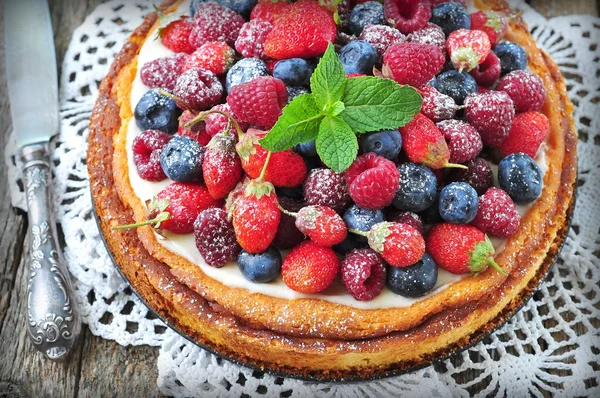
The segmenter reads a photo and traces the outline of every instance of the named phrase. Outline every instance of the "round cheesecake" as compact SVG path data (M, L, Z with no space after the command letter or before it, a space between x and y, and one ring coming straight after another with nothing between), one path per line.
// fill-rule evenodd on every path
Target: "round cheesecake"
M527 53L528 69L541 78L548 95L541 111L548 118L550 129L535 159L543 175L543 189L538 199L526 206L519 206L520 222L517 232L508 239L494 239L495 261L509 276L489 268L479 274L454 274L440 269L436 285L428 294L417 298L402 297L385 288L373 301L357 301L338 280L321 293L307 294L291 290L280 277L269 283L257 284L245 279L235 262L218 268L208 266L196 248L193 234L158 233L150 225L128 230L113 230L117 226L143 221L147 215L146 202L158 194L169 182L150 182L138 177L133 159L132 142L141 132L135 121L133 109L147 89L140 77L140 68L144 63L173 53L154 38L159 24L156 14L151 14L133 34L117 56L102 84L91 119L87 162L93 199L101 231L117 266L148 306L173 326L201 345L229 358L267 370L313 379L357 379L393 374L427 364L458 349L472 344L515 312L536 287L554 260L566 233L573 205L577 169L576 136L564 81L556 65L548 55L537 47L524 22L518 17L511 20L504 39L520 45ZM491 9L507 15L513 13L503 0L474 5L480 9ZM160 8L166 12L187 11L188 4L168 0Z

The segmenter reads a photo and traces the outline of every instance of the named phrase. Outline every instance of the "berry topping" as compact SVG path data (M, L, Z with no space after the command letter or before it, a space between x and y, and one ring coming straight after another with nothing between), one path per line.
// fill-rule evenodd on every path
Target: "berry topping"
M500 146L508 135L515 115L515 111L513 102L505 92L493 91L483 93L470 94L465 101L466 108L465 113L467 119L470 124L477 129L485 145Z
M356 205L352 205L343 215L343 219L349 229L360 231L367 233L374 225L385 221L384 215L381 210L372 210L360 208ZM356 235L355 240L366 243L367 240L364 236Z
M370 249L359 249L349 252L341 263L341 279L348 292L357 300L362 301L369 301L378 296L382 291L384 287L386 278L386 264L379 254Z
M407 41L414 43L427 44L432 45L438 47L443 50L445 50L446 37L443 31L439 26L432 23L428 23L424 28L414 31L407 36Z
M448 36L453 32L460 29L471 29L471 23L470 16L464 7L460 4L456 2L445 2L434 7L431 13L431 17L430 22L435 24L441 27L445 35Z
M266 21L273 25L275 24L280 17L287 12L287 7L289 3L287 0L280 0L276 1L270 0L259 0L257 4L251 12L250 17L251 21L258 20Z
M318 168L310 171L304 183L304 197L307 205L321 205L331 207L339 213L343 211L351 202L346 181L343 174L339 174L330 169L324 168Z
M206 148L202 168L205 184L211 196L216 199L223 199L236 187L242 176L242 169L240 160L235 150L236 139L234 135L221 133L212 138Z
M179 119L178 135L188 137L193 139L197 141L200 145L204 146L208 144L211 138L211 136L206 133L205 128L205 122L198 122L193 124L189 127L186 125L197 117L197 113L189 110L185 110Z
M457 105L461 105L464 103L465 99L469 94L477 92L477 84L474 78L466 72L459 72L455 70L450 70L440 74L436 79L437 81L437 88L440 93L447 95L453 98Z
M372 45L376 50L379 56L382 57L387 49L393 44L405 42L407 38L398 30L386 25L366 25L360 35L359 39Z
M367 153L357 157L351 166L345 171L344 175L349 188L349 194L353 201L360 207L368 209L380 209L390 205L398 188L399 173L393 162L373 153Z
M398 28L402 33L407 34L423 28L426 26L431 16L431 9L430 2L426 0L385 0L384 5L385 17L388 22Z
M415 263L420 260L425 252L425 243L422 236L416 229L409 225L395 223L383 222L372 227L368 234L368 238L369 246L378 253L393 267L404 267Z
M319 246L311 241L305 241L290 251L290 252L285 258L282 265L282 277L285 284L291 289L303 293L309 294L321 292L332 284L338 272L340 265L337 255L331 248Z
M440 192L439 205L439 212L442 218L449 223L458 224L466 224L471 222L476 216L479 204L477 192L469 184L462 182L454 182L444 187Z
M368 1L357 5L352 10L350 14L348 26L351 33L357 36L359 36L367 25L379 25L384 24L384 6L380 3L376 1Z
M372 74L373 69L379 61L379 56L375 48L370 44L365 41L355 40L344 46L339 53L339 58L343 65L345 71L347 75L354 74L364 74L362 75Z
M225 43L216 41L214 42L207 42L202 45L189 56L184 66L184 71L195 68L199 68L207 70L219 76L224 74L233 66L235 55L235 51Z
M288 97L285 84L281 80L271 77L258 77L250 81L237 85L232 89L227 98L227 102L235 114L243 121L269 130L277 121L288 101Z
M196 110L203 110L208 109L217 104L220 100L223 93L223 88L217 76L213 73L207 70L199 68L193 68L183 73L178 79L174 90L173 91L174 96L183 101L179 106L184 109L189 108Z
M282 262L281 253L275 247L269 247L265 252L258 254L251 254L244 250L241 251L237 259L238 266L242 274L249 280L255 283L266 283L272 281L280 274Z
M399 187L392 202L393 206L399 210L418 212L425 210L432 205L436 197L437 181L435 176L429 168L419 164L409 162L401 164L397 166L400 174L399 183Z
M494 52L500 60L501 66L501 73L504 75L516 70L526 70L528 62L526 54L523 48L517 44L507 41L497 44L493 49Z
M496 45L504 36L508 28L508 22L507 18L492 10L488 10L484 11L479 11L470 15L471 23L471 29L482 31L486 33L492 46Z
M406 267L389 267L387 275L387 285L390 290L396 294L406 297L414 298L424 296L434 288L437 282L438 274L438 269L436 264L428 253L425 253L420 261L414 264Z
M421 218L418 214L411 212L406 211L397 212L393 214L388 218L390 222L393 222L401 224L406 224L415 228L423 237L425 232L423 222Z
M466 122L458 120L446 120L436 124L438 128L444 136L450 151L450 161L453 163L464 163L474 158L479 154L483 147L482 140L479 134L475 128Z
M453 118L457 111L457 106L453 98L447 95L441 93L434 87L426 85L421 90L423 99L421 113L433 121L436 122Z
M517 232L520 221L520 216L517 207L507 193L500 189L492 187L483 195L479 199L479 208L476 216L472 223L476 227L488 234L502 238L509 238Z
M503 142L500 147L503 157L512 153L521 152L526 154L533 158L537 153L541 144L545 139L549 131L550 126L548 119L544 114L537 112L527 112L516 115L513 121L508 137Z
M495 82L499 79L501 72L501 68L500 61L494 52L490 51L484 61L473 69L470 73L473 78L474 78L478 85L485 87L489 87L493 86Z
M531 157L523 153L513 153L504 158L500 163L498 169L498 181L501 188L518 204L527 204L536 200L541 194L543 178L542 173L539 167Z
M206 133L211 137L226 131L228 126L230 127L229 132L236 135L235 127L230 124L229 118L221 113L210 113L206 118L205 123ZM225 104L219 104L210 109L213 111L217 111L226 113L236 121L240 127L242 131L246 131L249 126L247 123L241 121L233 112L228 104L224 103Z
M499 82L496 88L497 90L506 92L510 96L514 103L516 113L541 110L546 98L546 91L542 79L538 76L530 71L516 70L505 75Z
M225 42L230 46L234 46L236 40L240 30L244 23L243 17L237 13L215 2L200 3L197 8L193 18L195 25L189 36L189 42L195 49L208 42L219 41Z
M240 246L237 242L232 224L228 221L227 214L222 208L211 208L201 212L198 216L194 223L194 234L196 246L202 256L207 264L213 267L221 267L230 262L235 261L241 250Z
M476 158L466 162L467 169L458 169L452 170L450 177L450 181L463 182L467 183L476 190L479 195L483 195L488 189L493 186L493 173L487 161L481 158L476 157Z
M302 208L296 215L296 227L310 238L315 243L321 246L325 246L329 247L341 243L347 237L347 227L339 214L329 207L317 205L318 206L307 206Z
M478 65L484 62L491 49L491 46L487 35L483 32L475 30L459 29L450 34L446 42L446 48L450 57L453 66L462 72L464 70L468 72L475 68Z
M143 131L148 130L158 130L166 133L173 134L177 132L178 128L178 119L182 112L174 100L160 93L158 89L153 89L146 92L141 98L135 108L134 115L138 128Z
M138 174L142 179L150 181L161 181L167 178L160 164L160 155L165 145L171 140L172 136L166 133L154 130L148 130L135 137L132 147L134 161Z
M299 231L295 224L296 218L288 214L282 213L278 229L272 244L279 249L290 249L297 245L305 239L305 235ZM293 199L283 196L279 196L278 198L280 206L289 212L298 212L304 205L303 200Z
M159 35L164 46L176 53L192 53L195 48L189 41L189 37L195 26L193 20L185 17L174 21L159 30Z
M402 140L400 132L397 130L383 130L381 131L368 133L360 136L360 147L363 153L371 152L390 160L395 160L398 156L401 150L402 144Z
M140 71L140 76L143 83L150 88L160 88L170 90L174 89L177 79L183 71L185 63L189 57L187 54L179 53L171 56L159 58L148 62L143 65Z
M198 181L202 181L202 164L204 157L204 149L197 141L189 137L183 136L174 136L167 144L164 148L160 156L160 161L163 171L169 179L179 182Z
M273 70L273 77L281 80L288 86L308 86L313 72L313 67L306 60L299 58L293 58L289 59L283 60L277 62Z
M398 43L389 47L384 56L383 75L392 79L401 84L407 84L419 88L423 86L433 78L442 68L445 61L443 52L440 48L430 45L415 43Z
M272 24L267 21L257 19L246 23L242 26L235 44L236 51L246 58L256 57L262 59L268 59L264 51L264 44L268 35L272 28Z

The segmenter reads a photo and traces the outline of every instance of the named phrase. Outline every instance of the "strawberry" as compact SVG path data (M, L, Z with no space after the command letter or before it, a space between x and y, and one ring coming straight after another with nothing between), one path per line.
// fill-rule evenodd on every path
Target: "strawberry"
M203 43L199 48L194 51L186 61L183 67L183 72L193 68L201 68L212 72L218 76L224 75L233 65L235 58L235 52L227 43L218 41L216 41Z
M269 22L273 26L281 16L281 15L285 14L287 6L290 4L287 0L259 0L255 7L253 9L250 15L250 20L261 20Z
M235 136L229 133L220 133L212 138L206 148L202 168L205 184L211 196L215 199L223 199L234 189L241 178L242 174L241 162L235 150L236 139Z
M366 235L368 239L369 246L378 253L393 267L405 267L417 263L422 257L425 252L425 241L417 229L409 225L396 223L382 222L374 225Z
M189 37L195 26L192 19L183 16L182 18L172 22L165 27L160 29L158 34L161 39L163 45L176 53L185 53L190 54L194 51L195 47L189 43Z
M504 36L508 28L508 22L507 18L490 9L485 11L479 11L470 15L471 23L471 29L485 32L488 37L490 44L494 47Z
M390 46L384 54L382 72L383 76L394 80L400 84L410 85L417 88L421 88L441 71L445 61L444 55L442 49L432 45L416 43L397 43Z
M488 266L491 266L506 276L508 274L498 266L494 260L495 250L490 240L485 233L475 227L470 225L461 224L440 223L432 227L427 236L427 250L440 267L452 273L457 274L473 273L478 274L486 270Z
M303 242L290 251L283 261L282 266L282 278L285 284L291 289L302 293L311 294L320 292L324 290L332 284L340 268L340 263L336 253L331 248L319 246L313 242L309 240Z
M347 233L347 228L341 216L328 206L305 206L296 215L296 220L295 224L298 229L305 234L315 243L321 246L325 246L329 247L340 243L346 239Z
M450 57L451 61L455 68L462 72L463 70L468 72L474 69L478 65L484 62L491 49L491 44L486 34L482 31L465 29L460 29L451 33L448 37L446 43L446 48Z
M512 153L521 152L535 158L541 144L548 134L550 127L548 119L545 115L539 112L525 112L518 114L514 119L508 137L504 140L500 146L502 153L502 157L505 157Z

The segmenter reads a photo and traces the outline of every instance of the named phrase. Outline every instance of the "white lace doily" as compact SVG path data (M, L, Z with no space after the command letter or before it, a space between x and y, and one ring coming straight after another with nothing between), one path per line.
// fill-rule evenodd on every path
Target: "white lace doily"
M587 16L569 16L546 20L522 2L514 6L522 10L540 46L548 51L559 65L567 81L570 95L576 105L575 118L579 134L579 183L577 204L571 228L558 262L546 281L520 312L495 333L456 357L414 373L381 380L354 384L327 384L311 383L264 374L220 359L180 337L152 315L126 285L111 262L99 235L93 216L85 159L89 119L99 85L114 57L132 31L152 9L150 1L111 0L99 6L74 33L63 63L60 87L62 130L54 144L54 203L55 213L65 235L65 257L75 281L76 292L83 319L93 333L124 345L150 345L160 347L158 386L163 394L172 396L377 397L382 396L463 397L492 395L515 397L526 396L542 397L544 393L563 396L600 397L600 345L598 341L600 318L600 122L598 117L600 62L600 19ZM25 208L14 144L6 149L13 206Z

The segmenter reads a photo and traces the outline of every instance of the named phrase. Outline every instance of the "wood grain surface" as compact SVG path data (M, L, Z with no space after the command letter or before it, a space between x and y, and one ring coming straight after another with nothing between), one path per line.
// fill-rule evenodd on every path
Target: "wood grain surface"
M48 361L31 346L26 333L24 314L25 306L26 268L23 263L23 254L27 244L27 220L25 215L11 207L8 189L0 189L0 397L148 397L161 396L156 386L158 349L151 347L123 347L111 341L107 341L92 335L86 326L73 353L67 361L59 363ZM102 0L49 0L54 28L57 59L62 60L73 31ZM0 17L0 150L0 181L3 187L7 187L4 151L11 126L4 70L4 36L2 22ZM600 7L598 0L531 0L530 4L548 18L561 15L578 14L598 15ZM459 375L466 380L471 375Z

